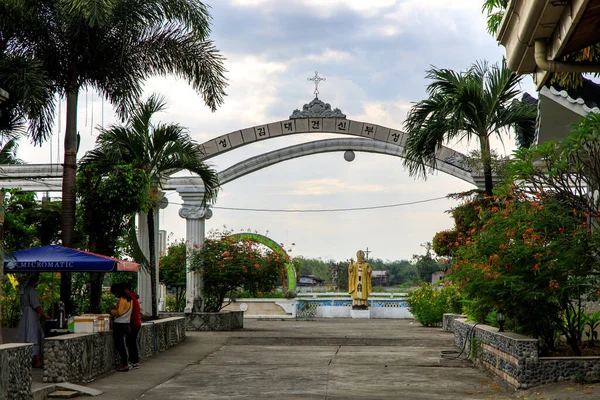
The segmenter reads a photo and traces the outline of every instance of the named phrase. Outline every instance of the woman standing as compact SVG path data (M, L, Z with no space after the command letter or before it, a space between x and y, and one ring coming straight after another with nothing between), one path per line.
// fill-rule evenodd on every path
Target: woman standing
M139 300L139 296L135 291L130 290L128 286L125 286L125 292L131 297L132 303L132 312L130 322L130 328L126 337L126 342L129 355L130 367L133 369L139 369L139 353L137 343L137 337L142 325L142 321Z
M19 288L18 293L20 296L22 311L22 316L18 326L17 341L21 343L33 343L33 358L32 363L34 368L42 368L42 350L43 332L40 325L40 317L49 320L51 319L43 310L39 302L37 292L35 288L39 280L39 273L33 272L28 275L26 282Z
M113 284L110 290L113 295L119 299L115 307L110 310L111 315L115 316L113 324L113 335L115 346L120 356L121 362L121 367L116 370L120 372L125 372L129 371L127 350L125 344L125 338L129 329L132 310L132 302L131 298L127 293L122 285L117 284Z

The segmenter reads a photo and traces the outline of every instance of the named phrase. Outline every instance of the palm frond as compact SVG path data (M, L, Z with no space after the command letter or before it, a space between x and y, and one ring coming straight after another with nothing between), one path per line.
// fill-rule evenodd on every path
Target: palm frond
M18 142L14 139L10 139L5 143L0 150L0 164L4 165L5 164L23 164L23 161L18 158L16 154L18 147Z
M203 179L205 187L205 203L215 200L220 186L216 171L200 160L202 155L200 146L191 137L187 129L177 124L151 123L154 114L165 109L164 99L157 95L153 95L144 102L138 103L137 108L132 111L130 120L124 125L112 125L106 129L100 128L100 133L96 142L96 147L82 158L82 165L93 165L101 171L109 170L119 164L128 164L147 171L155 185L159 186L164 179L177 171L186 170L197 174Z
M16 134L21 134L26 122L28 122L28 133L36 144L41 144L50 136L53 129L55 100L46 71L40 61L19 56L0 56L0 86L9 92L9 99L0 106L0 131L7 133L14 129Z
M470 140L475 137L479 139L482 149L487 148L488 138L491 134L501 134L511 127L520 126L528 129L535 125L536 114L534 109L521 106L512 102L519 93L518 86L521 78L508 69L505 62L491 66L485 60L475 63L463 73L434 67L426 72L426 77L432 80L427 89L429 98L416 103L408 113L404 125L407 134L404 146L404 164L413 176L426 177L428 167L436 169L436 153L444 144L454 140ZM492 188L485 188L490 193Z
M186 30L195 32L196 35L201 38L207 38L210 32L210 21L211 17L208 10L208 6L199 1L179 0L148 0L146 1L123 1L119 2L118 7L115 11L115 14L132 24L137 24L147 26L158 26L163 24L164 22L181 24Z

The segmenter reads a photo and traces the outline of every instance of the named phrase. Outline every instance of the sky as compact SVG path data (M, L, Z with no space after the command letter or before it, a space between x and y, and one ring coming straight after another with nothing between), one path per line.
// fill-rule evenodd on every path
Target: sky
M325 80L319 84L320 99L341 110L350 119L402 130L405 117L412 104L426 98L426 70L432 67L464 70L479 59L495 63L502 59L504 51L486 31L485 17L481 12L482 0L208 0L212 17L211 39L226 59L228 86L224 105L213 113L204 105L200 96L183 81L170 77L153 77L145 83L145 97L157 92L165 97L169 109L157 116L157 121L178 123L188 128L194 140L200 143L230 132L285 119L314 98L314 83L307 81L317 71ZM315 213L292 213L225 210L218 207L266 209L338 209L409 203L437 198L474 188L470 184L440 172L424 179L410 177L399 157L357 152L354 162L346 162L340 152L311 155L280 163L245 176L222 186L211 218L205 222L207 230L253 231L266 235L291 251L289 255L343 261L368 248L371 257L388 260L409 259L416 254L425 254L423 244L431 241L436 232L453 228L453 221L446 211L460 204L455 200L443 199L411 205L363 211L342 211ZM103 102L97 93L83 91L79 96L78 127L82 137L78 158L93 147L97 136L96 126L117 123L111 105ZM219 171L255 155L309 141L343 136L322 133L295 135L261 141L210 159L208 163ZM62 99L52 140L38 148L24 140L19 147L19 157L29 163L61 162L63 155L65 103ZM182 200L176 192L167 192L169 205L159 218L160 228L166 230L171 240L185 239L185 221L178 214ZM494 144L500 154L509 154L514 148L514 136ZM450 146L459 152L468 152L475 144L455 143ZM524 77L522 88L535 96L535 91L530 77Z

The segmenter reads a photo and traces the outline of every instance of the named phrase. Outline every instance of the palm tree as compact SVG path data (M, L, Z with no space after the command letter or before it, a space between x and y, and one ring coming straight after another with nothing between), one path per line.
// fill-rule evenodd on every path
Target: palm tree
M13 138L9 138L2 146L0 149L0 165L7 164L20 164L23 162L16 157L17 139ZM4 227L5 215L4 211L5 193L3 189L0 189L0 259L4 261L4 249L3 245L4 239ZM0 268L0 298L2 298L2 286L4 278L4 268L2 263L2 268ZM0 345L3 343L2 334L2 327L0 322ZM2 311L0 306L0 321L2 320Z
M162 181L176 171L187 170L200 176L205 184L205 203L215 199L219 188L217 173L201 161L202 151L200 145L193 141L185 128L177 124L152 123L152 119L155 114L165 109L165 100L153 94L147 101L138 103L126 125L112 125L107 129L101 128L96 147L85 155L81 161L82 165L94 165L100 173L111 170L115 165L125 164L145 170L151 178L150 196L152 203L147 215L150 257L149 263L152 291L152 314L157 317L156 288L157 277L156 272L154 217L154 211L161 196L160 191Z
M426 177L427 167L436 168L436 152L448 141L464 139L471 140L475 136L479 141L484 173L486 194L491 195L493 187L490 147L490 136L495 135L500 136L511 127L518 127L532 131L535 127L536 109L535 105L522 103L516 100L519 90L518 86L522 78L508 69L504 61L499 65L490 66L485 62L479 62L472 65L467 71L458 73L452 70L433 68L428 71L426 77L434 81L427 86L429 98L416 103L409 112L404 125L408 135L404 147L404 163L412 176L419 175Z
M52 118L52 114L47 113L48 109L44 105L50 95L47 84L47 77L40 63L20 56L8 57L3 50L0 54L0 87L9 92L9 98L0 104L0 165L9 164L19 164L23 162L16 157L17 140L28 131L42 140L49 135ZM5 194L4 190L0 190L0 259L4 260L4 249L1 245L4 241L4 204ZM0 268L0 298L2 298L2 284L4 277L3 268ZM5 49L3 38L0 34L0 48ZM0 344L2 344L2 328L0 324ZM2 313L0 309L0 322L2 318Z
M151 76L172 74L189 82L213 111L223 102L225 85L223 59L208 38L210 15L206 6L198 0L111 0L107 1L47 0L3 0L0 5L0 38L4 38L9 55L24 55L40 61L47 72L52 93L66 97L66 127L64 145L64 162L62 204L62 245L71 247L73 243L75 215L76 156L78 144L77 133L77 112L78 94L82 88L94 89L113 104L121 118L125 118L142 94L144 81ZM70 274L63 274L61 281L61 298L70 310ZM50 111L55 107L55 98L45 104Z

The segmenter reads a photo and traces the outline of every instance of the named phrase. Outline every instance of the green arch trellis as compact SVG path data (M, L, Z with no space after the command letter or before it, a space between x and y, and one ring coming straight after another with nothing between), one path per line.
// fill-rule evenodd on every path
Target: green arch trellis
M228 236L229 238L235 241L248 240L265 245L277 254L287 259L289 259L287 252L277 243L271 239L263 235L254 233L236 233ZM296 283L296 279L295 272L291 259L286 265L287 287L289 291L295 290Z

